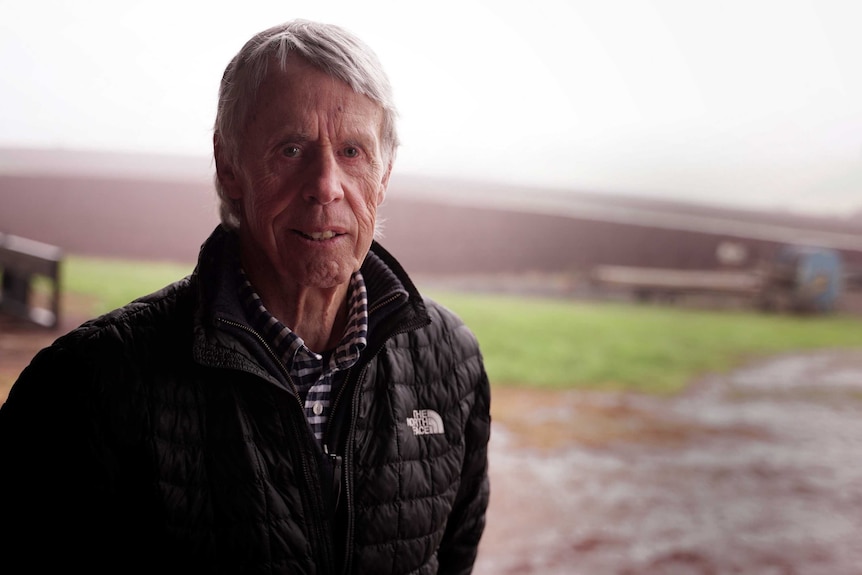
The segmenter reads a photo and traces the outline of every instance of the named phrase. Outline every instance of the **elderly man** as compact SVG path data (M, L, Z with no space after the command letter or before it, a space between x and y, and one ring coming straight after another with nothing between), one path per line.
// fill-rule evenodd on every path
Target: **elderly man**
M396 260L374 240L377 208L384 199L398 143L391 90L374 54L359 40L337 27L296 20L254 36L228 65L222 81L213 141L222 222L203 246L193 275L76 329L39 353L17 381L0 413L0 514L3 572L42 571L234 573L469 573L476 557L488 500L489 387L476 339L454 314L420 295Z

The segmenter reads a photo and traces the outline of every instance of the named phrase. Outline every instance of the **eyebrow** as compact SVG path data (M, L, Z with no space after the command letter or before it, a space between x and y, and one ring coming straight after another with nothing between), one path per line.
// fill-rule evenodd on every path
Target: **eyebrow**
M351 130L338 140L342 143L366 147L372 144L376 136L374 132L370 130L361 129L359 130ZM290 142L301 144L316 141L308 132L289 132L281 134L275 134L272 141L277 145Z
M289 141L293 142L302 143L308 142L312 140L311 136L307 133L303 132L288 132L290 133L278 134L276 138L279 142L284 142Z

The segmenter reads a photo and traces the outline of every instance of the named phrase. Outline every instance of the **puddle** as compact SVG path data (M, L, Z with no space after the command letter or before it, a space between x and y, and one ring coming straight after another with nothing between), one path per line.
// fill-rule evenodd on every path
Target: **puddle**
M782 574L829 575L859 573L862 562L862 464L862 353L829 351L767 360L730 374L703 381L686 394L675 398L581 396L570 393L544 396L547 403L530 405L540 416L532 428L511 413L496 418L491 447L492 500L487 527L475 573L482 575L516 573L568 574ZM543 429L539 424L566 427L571 431L556 434L553 441L525 441L524 433ZM588 433L576 423L583 419L603 432Z
M728 379L731 385L750 390L762 389L771 391L806 388L840 388L862 392L862 351L828 351L795 356L786 356L759 363L733 373Z

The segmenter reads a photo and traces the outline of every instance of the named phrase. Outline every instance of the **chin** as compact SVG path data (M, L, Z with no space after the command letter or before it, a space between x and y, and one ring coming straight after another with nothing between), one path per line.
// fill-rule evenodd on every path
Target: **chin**
M303 274L305 281L301 282L309 287L317 287L323 289L330 289L348 283L353 272L354 267L343 262L333 261L326 262L318 261L311 261L307 266Z

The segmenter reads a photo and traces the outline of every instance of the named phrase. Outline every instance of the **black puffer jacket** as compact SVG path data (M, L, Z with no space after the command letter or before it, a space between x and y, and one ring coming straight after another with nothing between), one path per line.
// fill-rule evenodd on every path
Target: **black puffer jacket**
M233 235L218 229L203 247L198 267L188 278L80 327L38 354L16 383L0 413L0 570L10 574L18 564L24 572L81 567L90 572L277 573L469 573L483 528L489 492L486 448L490 430L488 383L475 337L450 311L421 297L395 260L376 243L363 267L371 311L369 346L341 389L326 442L332 457L326 457L308 429L298 400L262 340L247 327L234 299L229 268Z

